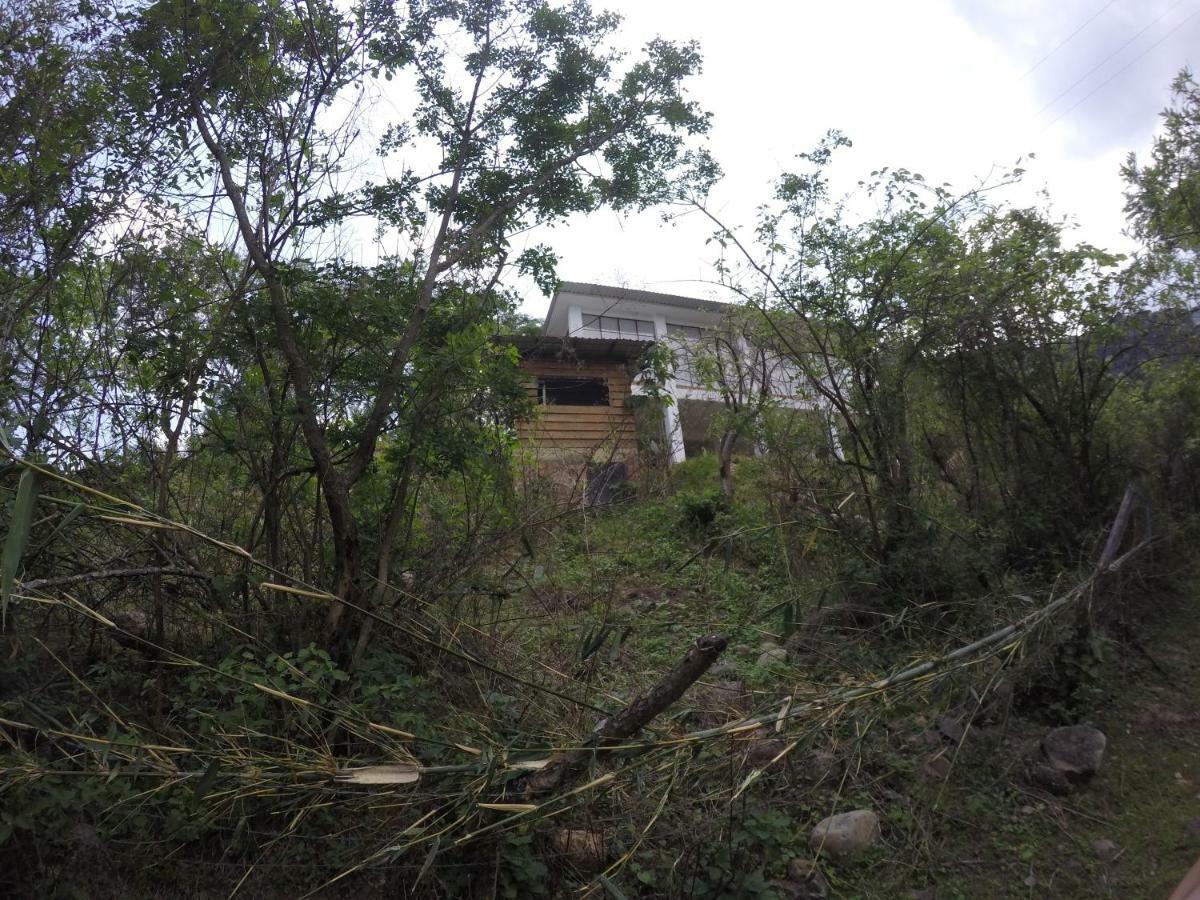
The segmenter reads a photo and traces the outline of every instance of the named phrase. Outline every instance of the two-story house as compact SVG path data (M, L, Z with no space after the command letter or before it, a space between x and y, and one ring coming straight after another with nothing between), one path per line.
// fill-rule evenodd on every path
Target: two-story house
M539 337L511 338L521 356L523 369L529 374L528 389L538 408L538 415L520 427L521 440L546 462L595 461L598 457L634 466L637 456L637 396L642 393L637 365L654 342L665 342L674 350L674 377L664 386L674 400L661 409L663 447L675 463L711 444L710 422L723 402L723 393L692 364L692 350L725 327L737 306L717 301L603 285L563 281L552 300ZM808 406L778 365L771 372L773 394L786 385L784 402L799 409Z

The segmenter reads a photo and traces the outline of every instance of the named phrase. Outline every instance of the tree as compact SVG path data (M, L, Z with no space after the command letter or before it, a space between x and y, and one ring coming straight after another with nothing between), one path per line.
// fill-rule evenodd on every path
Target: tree
M1154 140L1149 163L1141 165L1131 152L1121 171L1128 184L1125 209L1134 235L1148 244L1172 251L1200 249L1200 88L1191 72L1184 68L1171 85L1175 103L1162 113L1163 132Z
M331 605L321 636L326 647L345 642L348 609L368 602L364 582L363 523L353 495L372 467L381 441L399 427L398 409L410 401L413 357L437 305L455 303L463 288L482 296L494 294L502 273L513 264L544 276L550 261L543 250L509 260L508 238L519 231L604 205L625 209L665 198L688 156L684 139L705 130L708 120L682 93L682 81L699 67L696 48L653 40L640 60L621 71L621 54L609 46L618 19L593 12L582 1L560 9L537 2L413 3L403 12L391 3L369 3L349 12L328 1L308 4L159 1L141 14L134 48L143 58L148 93L173 121L175 150L191 161L190 200L195 203L207 178L214 177L239 243L268 300L272 345L286 367L294 410L327 508L334 556L333 592L345 602ZM405 264L393 268L392 290L405 319L380 337L387 354L361 404L329 414L321 408L320 356L302 340L297 290L307 240L361 212L407 234L411 248ZM383 142L385 152L416 144L432 149L440 161L429 174L412 171L353 191L334 188L357 134L352 117L329 128L334 102L357 97L363 80L374 74L408 77L416 102L411 118L391 125ZM400 473L395 501L369 531L390 535L408 507L407 480Z
M716 237L735 257L724 269L725 282L759 311L773 350L797 372L832 428L836 445L821 463L812 462L813 446L795 446L795 431L778 433L772 447L826 527L840 534L867 567L856 576L863 583L889 585L891 596L952 588L956 575L940 578L928 560L964 557L935 554L936 541L975 530L1002 536L1001 550L1027 563L1073 544L1118 487L1104 424L1105 407L1128 370L1123 363L1138 332L1129 325L1138 301L1115 277L1117 258L1086 245L1066 247L1062 227L1035 210L1010 210L992 200L992 192L1020 176L1018 172L959 195L905 170L874 172L856 199L831 200L824 170L845 139L835 134L802 158L811 168L780 177L774 202L764 208L753 247L722 226ZM994 548L973 546L969 555L986 557ZM862 215L863 201L875 201L875 210Z
M764 414L777 402L784 375L782 359L771 350L770 336L764 333L758 310L735 310L716 328L706 332L702 337L682 343L676 352L685 358L694 376L704 387L719 392L723 408L713 425L719 430L718 463L722 494L729 499L734 493L732 462L738 441L744 436L756 438Z
M8 406L9 374L30 360L39 329L29 327L29 318L39 310L46 316L58 281L85 252L99 229L128 213L130 198L140 189L147 194L173 168L172 158L150 156L158 121L154 109L144 107L125 92L129 74L122 49L125 36L121 23L92 4L73 4L55 0L34 0L0 7L0 371L6 375L0 387L0 404ZM32 438L31 453L39 452L37 424L29 419L4 423L23 437Z

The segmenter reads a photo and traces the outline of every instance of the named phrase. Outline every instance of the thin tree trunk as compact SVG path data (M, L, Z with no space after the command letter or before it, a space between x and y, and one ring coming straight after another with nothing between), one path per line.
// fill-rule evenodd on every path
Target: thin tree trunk
M719 447L719 469L722 494L727 498L732 498L734 490L732 467L732 459L738 436L738 431L730 429L723 434Z

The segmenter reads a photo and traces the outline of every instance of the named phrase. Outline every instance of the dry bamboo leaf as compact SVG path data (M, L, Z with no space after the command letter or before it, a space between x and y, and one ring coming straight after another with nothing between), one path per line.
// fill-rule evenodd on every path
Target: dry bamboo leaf
M418 782L420 775L420 767L409 763L393 763L337 770L334 776L335 780L343 783L364 784L406 784Z
M179 530L180 526L170 523L159 522L151 520L121 516L99 515L100 519L115 523L141 527L171 530Z
M524 812L529 812L538 809L538 804L516 803L477 803L478 808L502 812L511 812L515 813Z
M776 720L775 727L776 733L781 733L783 729L785 720L792 704L793 697L789 696L782 705Z
M410 741L415 739L415 736L411 733L375 722L367 722L370 727L403 740Z
M510 762L508 768L513 769L535 771L543 768L552 761L548 758L543 759L515 761Z
M304 706L311 706L312 704L308 701L279 690L274 689L257 682L252 682L253 686L257 689L269 695Z
M312 591L275 583L263 582L260 586L262 589L325 600L334 600L338 599L334 595L324 592Z

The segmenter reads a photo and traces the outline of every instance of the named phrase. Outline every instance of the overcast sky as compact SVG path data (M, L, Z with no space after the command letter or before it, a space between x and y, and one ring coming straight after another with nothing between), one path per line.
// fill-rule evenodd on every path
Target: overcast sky
M1045 187L1055 211L1078 222L1078 237L1118 251L1131 248L1123 233L1121 164L1128 151L1145 153L1176 71L1200 57L1200 0L837 0L786 2L763 0L596 0L595 5L623 13L625 41L635 47L654 35L700 41L706 71L690 87L713 116L711 148L727 175L712 197L714 207L732 224L750 225L756 205L769 197L771 179L832 127L852 138L855 148L841 155L835 173L847 186L879 166L905 167L962 188L1032 152L1024 193L1011 195L1018 203ZM704 243L712 229L697 220L664 227L654 211L628 219L602 212L534 236L560 253L559 277L702 296L722 296L711 286L713 250ZM525 310L543 314L548 302L530 289Z

